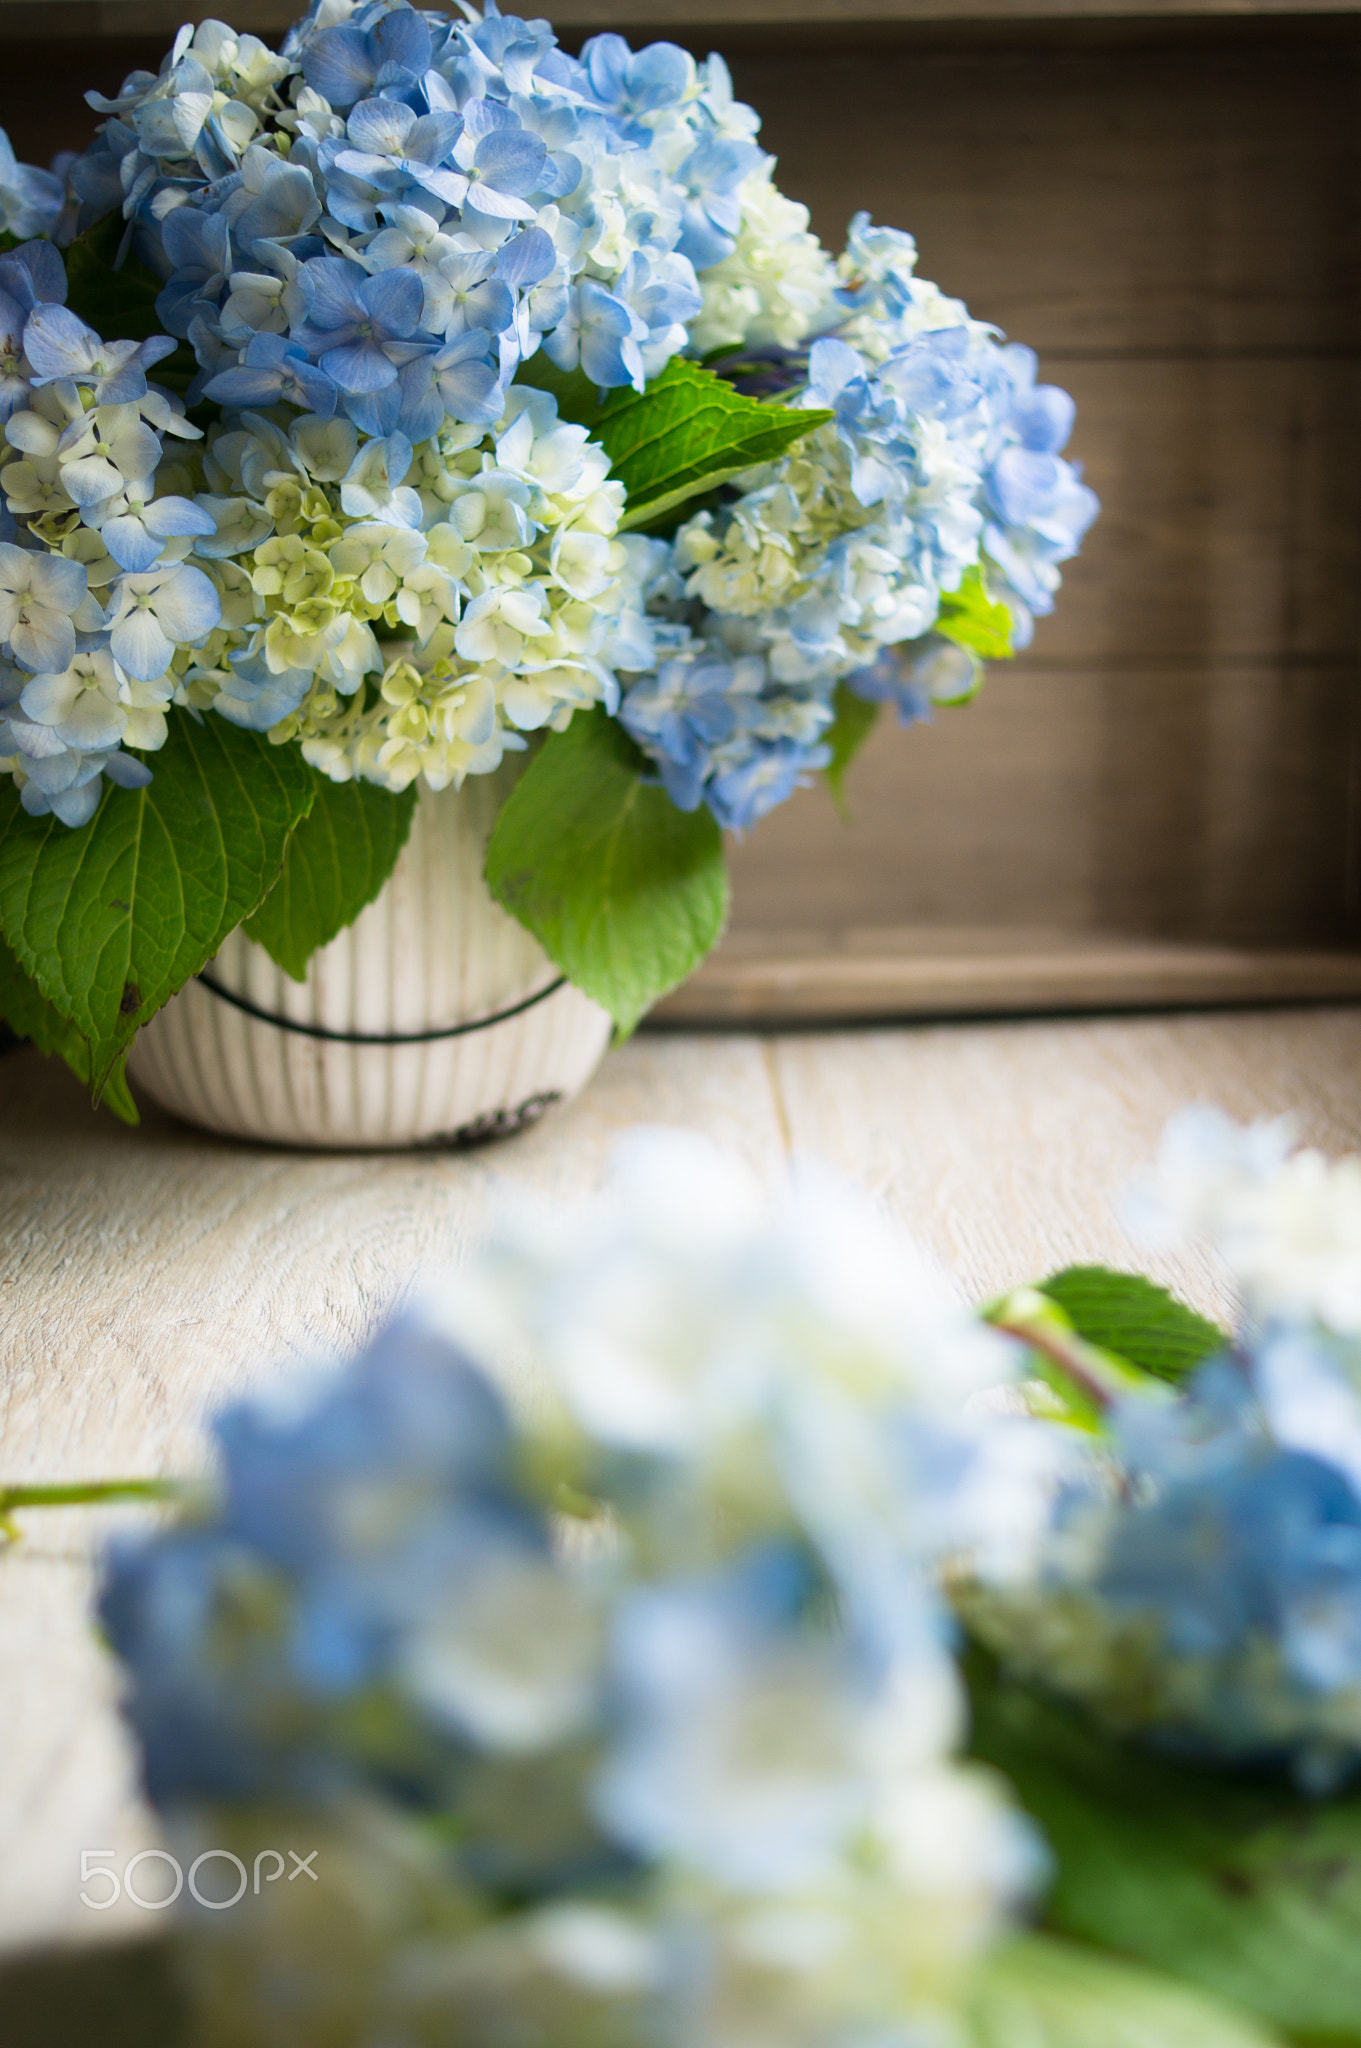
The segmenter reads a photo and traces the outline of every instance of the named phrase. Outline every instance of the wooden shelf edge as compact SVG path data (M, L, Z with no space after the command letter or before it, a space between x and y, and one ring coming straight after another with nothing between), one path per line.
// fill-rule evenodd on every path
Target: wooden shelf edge
M876 28L895 23L1013 23L1073 20L1181 20L1262 17L1299 18L1356 14L1361 0L723 0L593 0L558 0L550 14L555 26L570 32L620 28L662 35L668 30L715 34L736 28ZM0 0L0 41L170 36L184 19L200 20L212 12L211 0L185 5L183 0ZM284 31L301 10L294 0L239 0L227 10L236 29L268 36Z
M1093 941L1052 948L978 953L885 950L881 953L720 952L652 1012L650 1021L665 1025L786 1023L792 1020L827 1021L1242 1005L1267 1002L1361 1000L1361 953Z

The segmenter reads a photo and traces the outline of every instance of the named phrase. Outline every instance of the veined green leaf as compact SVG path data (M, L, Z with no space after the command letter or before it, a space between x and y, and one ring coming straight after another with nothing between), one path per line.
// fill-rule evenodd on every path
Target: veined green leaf
M554 392L563 416L585 425L610 456L612 476L625 484L628 504L621 531L655 524L692 499L753 467L777 459L805 435L834 416L828 411L794 409L744 396L711 371L682 358L674 358L641 394L629 388L609 392L603 402L582 372L562 373L539 355L520 367L516 378Z
M391 874L409 834L418 796L414 786L399 795L360 780L338 784L316 773L316 795L310 811L289 839L282 872L259 908L246 922L245 929L294 980L303 981L311 956L353 922L363 908L373 901Z
M986 1321L1030 1346L1031 1370L1049 1391L1041 1412L1079 1428L1102 1434L1111 1408L1130 1397L1167 1403L1175 1398L1169 1387L1159 1378L1115 1352L1099 1347L1083 1336L1061 1306L1039 1287L1024 1287L987 1304L981 1312Z
M0 1015L19 1038L29 1040L42 1054L62 1058L81 1083L93 1091L94 1081L90 1044L63 1018L22 970L10 948L0 938ZM140 1119L119 1057L100 1092L99 1101L127 1124L137 1124Z
M643 780L646 762L616 721L598 709L576 714L566 731L548 737L499 813L488 847L485 873L492 895L532 933L570 979L609 1011L624 1036L652 1004L696 967L720 937L727 911L728 887L720 830L708 811L680 812L661 788Z
M824 743L829 746L832 758L823 772L830 794L843 817L849 816L843 788L846 772L872 732L882 708L882 704L860 697L841 681L835 689L833 722L823 736Z
M967 2048L1284 2048L1281 2039L1247 2014L1172 1978L1042 1935L1026 1935L1007 1944L985 1961L974 1984L967 2014Z
M94 820L74 831L53 817L33 818L23 811L13 784L0 788L0 928L23 969L58 1013L90 1046L94 1087L100 1088L142 1024L213 955L224 937L256 909L281 872L289 836L316 798L316 779L296 748L272 748L264 736L239 730L216 716L200 722L181 712L172 717L166 747L149 758L154 781L136 792L107 786Z
M1114 1271L1097 1266L1068 1268L1039 1283L1039 1291L1060 1307L1081 1339L1145 1372L1172 1383L1183 1379L1196 1365L1225 1348L1229 1340L1218 1327L1142 1276Z
M1346 2048L1361 2045L1361 1796L1308 1800L1282 1778L1251 1777L1169 1761L1102 1733L1080 1712L998 1678L992 1659L975 1652L969 1659L973 1753L1004 1772L1056 1855L1058 1870L1046 1907L1049 1927L1198 1985L1281 2029L1292 2041Z
M957 591L943 594L934 630L984 658L1008 658L1013 654L1011 617L1005 605L989 596L979 569L975 566L966 572Z

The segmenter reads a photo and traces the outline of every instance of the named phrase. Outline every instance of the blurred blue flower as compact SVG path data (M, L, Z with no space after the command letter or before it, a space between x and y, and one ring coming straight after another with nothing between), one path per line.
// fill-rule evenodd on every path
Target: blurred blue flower
M687 52L675 45L661 41L635 54L622 36L610 34L593 37L582 48L582 60L594 98L624 123L623 138L646 148L652 131L637 121L639 115L654 113L679 104L689 89L694 76L694 64Z
M27 313L40 303L64 304L67 296L67 282L64 262L58 250L48 241L29 241L14 249L0 254L0 288Z
M791 738L768 740L758 738L745 750L746 758L719 769L705 789L705 800L721 828L741 833L747 831L766 813L788 799L795 789L806 785L814 772L827 766L831 759L830 749L822 745L809 745Z
M619 720L655 763L670 799L683 811L694 811L702 800L715 746L730 737L738 721L733 693L734 673L730 662L677 657L661 664L655 675L638 681L623 695Z
M262 654L254 656L239 651L232 654L227 683L214 702L213 710L241 728L266 732L296 712L315 683L314 671L302 668L271 670Z

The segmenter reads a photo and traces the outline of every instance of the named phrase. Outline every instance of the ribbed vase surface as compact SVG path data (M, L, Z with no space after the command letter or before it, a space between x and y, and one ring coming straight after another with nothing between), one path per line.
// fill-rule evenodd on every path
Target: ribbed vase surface
M421 793L406 846L388 883L355 923L313 957L304 983L295 982L240 930L230 935L213 962L141 1030L128 1064L133 1086L182 1119L219 1132L284 1145L344 1149L468 1142L517 1130L584 1086L607 1048L611 1027L606 1012L564 980L531 935L494 903L481 877L486 841L515 771L469 779L458 792Z

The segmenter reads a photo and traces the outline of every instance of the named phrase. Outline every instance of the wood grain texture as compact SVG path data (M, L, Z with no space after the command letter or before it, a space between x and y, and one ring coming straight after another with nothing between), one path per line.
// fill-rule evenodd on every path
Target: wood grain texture
M1361 999L1361 955L1354 951L1219 947L1123 937L970 926L952 932L936 927L734 934L704 970L658 1006L653 1019L661 1025L741 1025L914 1017L968 1017L1239 1005L1246 1003Z
M1353 941L1360 862L1355 796L1361 697L1353 670L1339 666L1048 668L1039 660L996 666L976 703L905 730L888 716L846 779L847 818L819 786L800 792L732 850L735 940L745 943L768 931L908 926L979 927L981 945L998 925L1292 947Z
M1142 17L1153 19L1256 16L1337 16L1355 11L1355 0L725 0L648 0L645 11L641 0L557 0L552 19L564 29L588 31L609 29L682 35L742 27L830 26L851 32L875 25L921 22L1067 20ZM176 0L0 0L0 39L50 36L55 11L69 23L66 33L82 37L123 38L152 31L171 36L183 19L203 20L211 11L205 4L183 5ZM290 26L299 10L292 0L235 0L233 26L266 36Z
M214 1405L313 1359L352 1352L418 1272L458 1264L479 1241L498 1202L528 1197L566 1209L599 1184L614 1136L639 1121L670 1122L708 1133L773 1183L794 1157L821 1160L868 1190L974 1300L1078 1258L1135 1262L1110 1200L1150 1155L1166 1115L1186 1099L1215 1099L1240 1117L1298 1111L1302 1135L1337 1152L1361 1146L1361 1008L1304 1013L799 1034L768 1039L645 1034L611 1056L582 1100L511 1143L477 1153L318 1157L213 1141L151 1111L139 1132L92 1113L70 1077L23 1051L0 1060L0 1480L197 1472L206 1456L204 1416ZM140 1510L29 1515L25 1541L0 1560L0 1946L145 1935L148 1921L132 1907L99 1916L78 1904L80 1849L110 1849L118 1862L156 1838L115 1711L116 1674L88 1627L98 1546L112 1528L146 1521ZM1226 1313L1222 1279L1196 1256L1160 1256L1155 1271L1209 1314Z
M941 956L969 929L991 1000L1008 1001L996 933L1017 927L1012 1008L1036 1002L1032 931L1088 955L1067 995L1043 972L1052 1000L1223 1000L1235 976L1239 995L1328 993L1333 967L1304 984L1285 956L1361 945L1361 588L1355 567L1361 487L1361 27L1275 19L1252 34L1206 16L1183 34L1149 27L1109 48L1076 22L1041 47L949 37L928 48L906 36L912 5L739 0L730 11L672 0L611 15L608 0L571 0L553 11L567 35L606 23L731 45L736 90L759 109L784 189L805 200L832 247L857 207L915 230L923 272L1041 353L1042 373L1070 386L1080 403L1074 448L1105 507L1030 653L995 670L979 704L905 735L886 720L852 775L849 831L819 790L797 796L735 850L733 941L681 998L689 1017L800 1014L750 962L769 940L789 960L827 952L819 1002L834 1002L840 934L888 963L878 983L905 1012L938 1002L919 971L897 973L901 930L939 929ZM89 135L83 76L111 90L128 63L157 61L157 44L95 42L76 73L69 47L13 45L0 75L0 112L21 152L36 156ZM1183 953L1115 994L1109 951L1125 941ZM140 0L108 0L107 19L153 29ZM840 975L845 1012L864 1010L863 978ZM1241 972L1223 968L1223 948L1256 950ZM791 33L817 16L816 45Z

